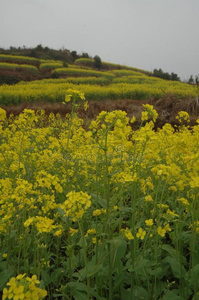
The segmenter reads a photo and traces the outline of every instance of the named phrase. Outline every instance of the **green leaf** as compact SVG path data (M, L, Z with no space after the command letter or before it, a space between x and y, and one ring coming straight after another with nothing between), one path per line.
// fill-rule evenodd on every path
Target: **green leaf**
M51 280L52 281L50 276L47 272L46 270L42 270L41 273L41 278L44 282L44 283L46 287L50 282L51 284Z
M198 264L192 268L191 271L191 276L190 280L193 285L198 285L199 283L199 264Z
M194 251L192 254L193 264L194 265L195 265L199 264L199 242L198 244L196 243L195 242Z
M14 275L14 269L10 266L9 266L7 262L1 262L0 265L0 290L2 290L11 277Z
M17 232L17 230L12 230L9 236L10 239L14 237Z
M121 300L148 300L149 298L148 299L148 294L146 290L142 287L138 286L134 286L136 287L133 287L132 292L129 288L129 290L124 290L122 291L122 295Z
M172 270L175 277L180 279L181 278L186 274L186 271L183 265L179 265L181 264L174 258L170 256L167 256L163 261L164 263L168 263L170 266Z
M64 210L62 208L58 207L58 212L61 217L63 217L65 214Z
M94 194L91 194L92 197L96 199L99 204L100 204L102 208L107 209L108 205L107 204L107 200L102 198L98 195Z
M114 243L113 247L116 247L118 243L118 247L112 252L111 252L110 256L111 254L112 266L112 272L113 272L119 267L121 260L124 256L126 252L127 244L125 241L121 241L121 239L118 239L115 245L115 240Z
M196 295L195 293L192 299L193 300L198 300L199 298L199 291Z
M125 273L124 272L120 272L114 277L116 277L114 282L113 289L114 290L116 290L120 285L121 287L121 285L125 278Z
M77 299L79 299L78 297L80 297L80 296L84 297L86 295L87 297L88 290L87 286L83 283L79 282L69 282L68 284L67 282L67 287L68 287L72 290L72 294L74 295L75 300L76 299L75 297L77 297ZM98 296L95 291L91 288L89 290L90 295L94 296L92 297L96 297ZM81 298L83 299L85 298Z
M137 274L142 276L145 272L146 267L150 266L149 265L149 260L148 260L144 258L140 258L140 259L136 261L134 267L129 268L129 271L132 271L137 273Z
M53 294L52 296L57 299L57 298L60 299L57 297L60 297L64 295L62 294ZM62 299L63 299L63 298L62 297Z
M134 287L133 290L132 300L134 299L137 300L148 300L148 294L146 290L142 287L136 286L138 287Z
M176 257L176 250L172 247L169 245L164 244L164 245L161 246L161 250L162 249L166 251L170 254L171 257Z
M74 291L73 294L74 299L77 300L88 300L88 295L82 292L76 291Z
M146 272L151 275L155 276L160 279L161 279L164 274L163 275L163 271L161 267L158 267L154 269L148 268L147 267Z
M82 280L85 280L83 279L91 277L96 274L103 268L103 264L97 264L93 261L90 261L89 263L88 261L87 268L85 266L83 269L79 270L79 274L81 275Z
M163 298L161 299L164 300L186 300L180 296L176 295L177 294L172 291L167 291Z
M78 291L87 292L87 286L85 284L78 282L71 282L67 283L67 286L70 287L70 288Z
M51 279L54 284L58 284L60 280L63 276L63 269L61 268L56 268L51 274Z

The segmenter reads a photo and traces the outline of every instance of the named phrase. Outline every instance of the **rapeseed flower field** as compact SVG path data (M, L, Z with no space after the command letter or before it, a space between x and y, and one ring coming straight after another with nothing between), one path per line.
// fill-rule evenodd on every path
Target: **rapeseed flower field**
M199 133L199 119L194 127L189 127L189 115L185 112L180 112L177 116L179 125L174 128L168 124L155 131L153 126L159 116L150 104L144 105L139 128L135 130L133 126L136 118L129 119L124 111L117 110L110 112L103 111L87 126L77 115L77 108L82 104L86 110L88 105L83 93L76 90L69 89L63 102L72 102L72 112L63 119L59 114L47 116L42 110L36 112L27 108L18 116L6 117L6 112L0 108L0 287L2 299L98 299L103 300L110 299L162 299L199 300Z
M28 81L25 80L26 76L15 78L18 83L10 85L8 84L2 84L0 87L0 105L18 105L25 102L27 103L42 102L50 103L63 102L65 97L65 93L67 89L79 90L85 94L87 100L99 101L106 100L118 100L122 99L143 100L157 99L167 95L172 95L178 99L198 98L198 91L195 86L177 81L170 81L154 77L151 73L146 71L128 67L109 64L110 70L105 71L105 69L100 71L92 68L93 64L93 59L78 59L74 64L65 66L62 61L44 60L38 60L34 58L20 56L4 55L0 55L0 69L3 73L2 78L11 71L11 81L13 84L13 72L19 72L18 75L22 75L24 71L28 71ZM37 78L39 80L32 80ZM3 83L8 81L2 81Z

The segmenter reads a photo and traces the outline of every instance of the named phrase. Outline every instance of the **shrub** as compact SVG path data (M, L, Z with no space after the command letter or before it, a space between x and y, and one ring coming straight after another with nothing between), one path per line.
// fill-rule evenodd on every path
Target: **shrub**
M99 70L101 69L102 65L101 59L97 54L94 58L94 67Z

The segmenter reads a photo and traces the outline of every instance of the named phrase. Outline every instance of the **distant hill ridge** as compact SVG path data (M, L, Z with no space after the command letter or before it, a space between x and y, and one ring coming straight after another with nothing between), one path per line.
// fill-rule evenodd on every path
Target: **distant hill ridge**
M175 73L168 74L163 72L160 68L159 70L155 69L153 73L148 71L113 63L103 62L99 56L96 55L93 59L88 53L77 54L77 51L70 51L66 49L55 50L48 47L44 47L41 45L36 46L38 47L32 48L20 47L16 48L11 46L9 49L0 48L0 84L14 84L20 81L29 81L50 78L57 78L63 76L63 69L62 72L62 76L55 70L59 68L78 68L91 69L99 71L126 70L138 72L149 76L153 76L169 80L181 80ZM34 66L35 68L27 67L30 66Z

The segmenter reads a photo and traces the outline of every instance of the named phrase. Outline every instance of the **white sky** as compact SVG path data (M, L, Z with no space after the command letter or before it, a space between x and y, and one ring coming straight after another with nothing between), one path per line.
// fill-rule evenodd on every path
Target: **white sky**
M191 74L195 76L199 74L199 0L0 0L0 48L9 48L10 46L21 47L24 45L28 48L37 46L39 44L56 49L65 48L71 51L75 50L79 53L86 52L92 56L99 55L103 61L111 62L135 67L150 71L156 68L161 68L165 72L173 72L178 74L182 80L187 80Z

